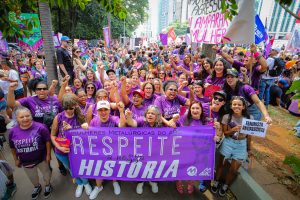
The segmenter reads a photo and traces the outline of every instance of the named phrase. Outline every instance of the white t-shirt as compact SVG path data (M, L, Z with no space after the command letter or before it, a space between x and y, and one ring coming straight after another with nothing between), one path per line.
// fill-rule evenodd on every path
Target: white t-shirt
M17 90L23 88L23 85L21 81L20 80L18 72L15 72L17 71L11 69L10 71L9 69L9 73L8 77L11 81L12 80L18 81L18 85L16 89Z
M262 79L275 79L278 77L273 77L269 76L269 75L268 71L272 69L273 69L275 63L275 59L272 57L268 57L267 62L268 70L262 75Z

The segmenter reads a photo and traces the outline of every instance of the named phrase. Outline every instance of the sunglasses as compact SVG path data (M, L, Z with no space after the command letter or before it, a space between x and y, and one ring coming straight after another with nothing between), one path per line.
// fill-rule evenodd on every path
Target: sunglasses
M223 98L219 98L215 96L213 99L216 100L220 101L218 102L223 102L225 100Z
M148 79L155 79L150 77L149 77Z
M80 53L82 51L75 51L76 53Z
M96 89L94 87L87 87L88 90Z
M44 90L45 91L49 89L47 88L36 88L36 91L40 91Z
M65 108L63 109L65 110L75 110L75 107L67 107Z

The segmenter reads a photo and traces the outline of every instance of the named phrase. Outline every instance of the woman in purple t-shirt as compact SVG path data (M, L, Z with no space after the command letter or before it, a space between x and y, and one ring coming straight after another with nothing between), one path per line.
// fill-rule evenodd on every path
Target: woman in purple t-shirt
M153 104L160 108L161 114L162 112L162 117L163 123L167 126L176 128L176 124L172 119L174 114L179 114L180 112L180 106L189 106L190 104L190 100L178 95L178 87L176 82L174 81L169 81L165 83L164 87L165 95L156 98L156 99Z
M159 128L163 126L163 124L162 123L160 109L156 106L152 105L150 105L146 110L143 118L142 115L140 118L136 119L133 118L132 111L128 109L126 109L125 113L127 125L131 127L140 127ZM136 189L136 193L138 194L142 194L143 192L143 190L144 182L138 182ZM150 180L149 184L151 185L152 191L154 193L158 193L158 186L157 182L151 182Z
M102 100L97 103L97 107L98 116L97 116L91 120L90 125L92 127L125 127L126 125L126 121L124 113L124 104L121 102L118 103L117 106L120 113L120 118L116 116L111 116L110 113L110 103L107 101ZM97 178L96 182L96 186L93 190L89 198L94 200L103 189L102 182L103 184L103 180ZM117 196L118 195L120 194L121 190L119 183L117 181L113 181L114 192Z
M261 119L261 113L263 114L264 118L267 123L271 123L272 121L271 117L269 115L267 110L265 106L260 100L257 95L255 91L251 86L243 84L238 78L238 73L236 69L232 68L233 69L227 69L226 78L226 82L224 85L224 91L226 92L227 96L227 100L229 100L234 96L240 96L244 97L247 102L248 110L249 114L253 116L254 120L256 120L260 121Z
M29 72L29 68L25 65L21 59L17 59L17 66L21 81L22 81L23 85L24 93L24 97L27 97L27 89L29 77L30 77Z
M18 123L15 127L10 130L9 137L9 144L12 151L13 156L15 164L18 168L22 166L26 174L34 186L34 189L31 196L32 199L36 199L41 191L42 188L39 182L38 169L43 176L45 183L44 197L47 198L51 195L52 189L50 182L51 177L51 173L49 165L51 158L51 143L49 131L46 126L40 123L33 121L31 113L29 109L25 107L19 107L16 111L16 119Z
M77 102L77 97L73 94L65 94L63 98L62 103L64 111L58 114L54 119L52 128L51 133L51 140L55 147L55 154L58 159L62 162L66 169L71 173L69 160L68 157L68 153L70 152L70 148L64 132L70 129L74 129L81 128L88 129L88 124L86 123L84 115L82 115L81 111ZM76 192L75 193L75 197L80 197L84 188L85 188L86 194L89 195L91 194L92 190L91 186L89 184L87 179L79 178L75 178L77 186Z
M155 78L153 82L154 86L154 93L156 96L160 96L164 94L162 81L160 79L156 78Z
M97 89L96 90L96 85L92 82L87 82L85 86L85 91L87 95L87 99L86 101L90 104L94 104L95 102L95 97Z
M220 86L218 87L222 88L223 87L225 80L226 71L227 67L226 62L225 60L221 58L222 59L217 59L214 64L213 70L211 75L208 76L205 80L205 82L204 87L206 88L210 85Z
M91 82L95 85L96 91L99 89L103 88L101 83L97 78L95 72L91 69L87 69L86 72L86 79L83 79L83 82L86 87L87 82Z

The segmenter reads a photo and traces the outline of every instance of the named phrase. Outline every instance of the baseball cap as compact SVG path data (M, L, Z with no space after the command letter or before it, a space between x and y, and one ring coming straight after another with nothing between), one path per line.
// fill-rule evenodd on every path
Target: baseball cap
M145 95L144 91L143 91L139 89L138 89L134 91L133 94L133 95L137 93L138 94L143 98L145 97Z
M108 69L106 72L107 76L110 72L114 72L112 73L116 74L115 70L112 69Z
M213 96L219 95L222 96L226 101L227 95L223 90L222 90L218 91L217 91L213 93Z
M238 71L234 68L230 68L232 69L227 69L226 73L226 77L228 75L231 75L235 77L238 77Z
M97 110L101 109L102 108L110 109L110 103L107 101L99 101L97 104Z
M271 49L274 50L278 52L278 53L282 50L278 47L275 47Z
M70 41L71 39L67 36L62 36L61 39L61 41Z

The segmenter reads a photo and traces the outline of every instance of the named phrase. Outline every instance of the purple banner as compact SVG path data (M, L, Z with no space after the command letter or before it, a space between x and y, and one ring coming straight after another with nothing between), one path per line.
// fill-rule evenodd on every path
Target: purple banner
M160 38L161 42L163 45L167 45L168 43L168 33L165 34L161 33L160 34Z
M4 38L2 38L2 33L0 30L0 51L7 52L8 50L8 44Z
M103 35L105 43L106 46L109 47L110 47L110 31L109 27L105 27L104 29L103 27Z
M116 180L137 181L150 181L193 180L212 180L214 172L215 144L213 139L215 135L215 129L211 126L200 126L196 127L183 127L175 129L170 128L91 128L88 130L79 129L70 131L65 134L71 142L69 157L72 173L74 177Z

